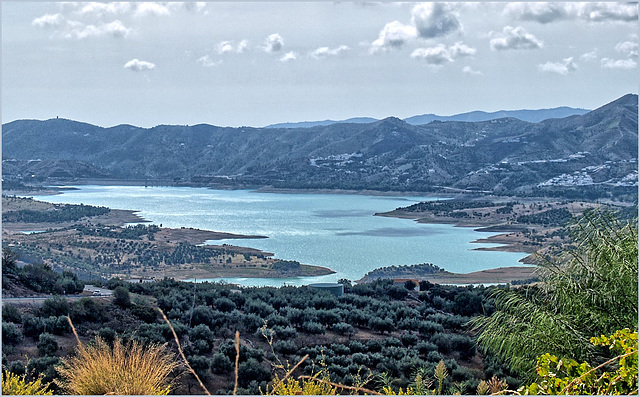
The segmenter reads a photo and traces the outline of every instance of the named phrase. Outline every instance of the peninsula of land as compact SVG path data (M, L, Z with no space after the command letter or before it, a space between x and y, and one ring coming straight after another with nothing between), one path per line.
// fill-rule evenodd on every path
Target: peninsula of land
M133 211L83 205L55 204L20 197L2 196L3 229L2 234L3 245L17 251L25 262L44 262L59 270L71 270L86 278L110 278L114 277L147 279L168 277L178 279L229 277L257 277L272 278L325 275L335 273L330 269L276 258L270 253L251 248L224 244L210 244L214 240L267 238L266 236L244 235L190 228L166 228L151 224Z

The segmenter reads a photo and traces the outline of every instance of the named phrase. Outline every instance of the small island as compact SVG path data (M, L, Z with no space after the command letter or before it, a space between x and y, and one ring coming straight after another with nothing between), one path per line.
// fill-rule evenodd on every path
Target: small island
M432 283L443 284L461 285L472 284L494 284L519 283L523 281L535 279L537 268L532 266L524 267L506 267L473 272L471 273L452 273L430 263L424 263L423 264L396 266L389 266L376 269L367 273L358 283L366 283L381 279L402 280L412 280L427 281Z

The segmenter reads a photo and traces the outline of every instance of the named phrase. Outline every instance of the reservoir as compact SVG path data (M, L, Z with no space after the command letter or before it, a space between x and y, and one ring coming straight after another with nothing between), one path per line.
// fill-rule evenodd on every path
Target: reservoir
M429 262L451 272L464 273L501 267L523 265L517 262L528 254L493 251L479 251L473 249L496 245L472 243L476 239L489 237L498 233L477 232L472 229L440 224L420 224L412 220L374 216L375 213L384 212L422 201L435 200L429 197L299 193L266 193L247 190L214 190L205 188L122 186L77 186L78 190L66 190L62 194L51 196L34 196L35 199L56 203L85 204L140 211L139 215L155 224L174 228L187 227L240 234L268 236L266 239L218 240L209 243L246 246L273 253L278 259L295 260L305 264L324 266L335 270L335 274L318 277L279 279L261 279L233 278L224 280L245 285L299 285L320 282L334 282L343 278L357 280L373 269L393 265L408 265Z

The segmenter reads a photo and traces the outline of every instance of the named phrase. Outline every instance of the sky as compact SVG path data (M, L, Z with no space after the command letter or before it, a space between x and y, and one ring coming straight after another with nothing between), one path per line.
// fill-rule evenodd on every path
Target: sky
M2 3L2 120L66 118L107 127L122 124L150 127L162 124L211 124L221 126L263 126L275 123L363 117L407 117L423 114L451 115L476 110L488 111L549 108L563 106L594 109L628 93L638 93L638 5L631 3L571 3L478 2L474 3L342 2L148 2L142 3L6 2Z

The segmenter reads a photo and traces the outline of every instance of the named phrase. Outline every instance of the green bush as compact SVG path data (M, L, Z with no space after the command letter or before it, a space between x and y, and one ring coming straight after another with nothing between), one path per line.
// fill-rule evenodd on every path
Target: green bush
M38 351L41 356L54 356L59 348L58 342L54 336L48 333L42 333L39 337L38 341L37 346Z

